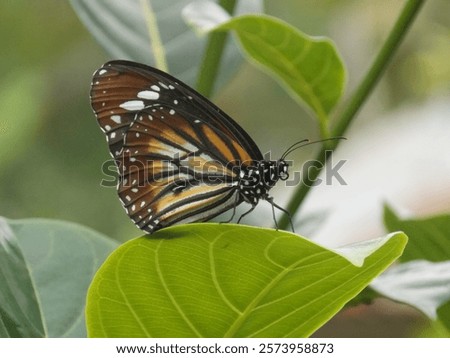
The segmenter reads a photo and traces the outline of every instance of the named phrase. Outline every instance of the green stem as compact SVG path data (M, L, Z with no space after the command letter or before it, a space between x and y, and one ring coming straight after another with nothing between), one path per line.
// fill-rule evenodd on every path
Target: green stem
M143 10L144 17L146 21L148 32L150 39L150 43L155 61L155 66L161 70L166 72L168 71L168 67L165 55L165 51L162 42L155 14L151 6L150 0L140 0L141 6Z
M380 51L374 62L354 94L346 108L336 122L332 135L342 135L348 127L352 120L359 110L381 77L387 65L395 53L405 35L409 29L425 0L409 0L404 7L401 14Z
M350 99L348 104L342 113L338 118L331 134L333 136L342 136L370 94L377 83L402 40L409 29L425 0L408 0L384 44L364 78ZM302 183L292 198L288 205L287 210L292 214L296 213L323 168L312 168L308 174L308 178L304 177ZM321 163L325 163L327 155L327 150L334 150L340 142L332 141L330 142L325 142L315 159ZM284 213L279 222L279 228L287 228L289 224L289 219Z
M220 62L226 41L228 36L228 32L211 32L209 35L204 56L201 64L196 86L197 90L207 97L210 97L212 93L214 84L216 79ZM236 0L220 0L219 5L229 13L232 14L236 4Z
M324 114L326 115L319 116L319 124L321 139L326 139L330 137L329 120L328 115Z

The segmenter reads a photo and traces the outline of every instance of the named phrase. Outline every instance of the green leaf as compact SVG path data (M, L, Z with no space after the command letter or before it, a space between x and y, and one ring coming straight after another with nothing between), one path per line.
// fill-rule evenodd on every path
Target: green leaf
M38 300L26 261L18 244L17 239L12 229L6 220L0 217L0 337L44 337L46 333L42 319Z
M132 60L148 64L154 65L154 55L151 48L148 30L141 1L136 0L120 1L94 0L71 0L71 4L80 19L98 42L104 48L111 58ZM193 86L198 73L206 38L197 36L184 22L181 16L182 10L192 0L152 0L151 4L155 13L170 72L174 76ZM236 46L231 43L226 46L221 71L218 80L218 85L223 85L229 81L238 69L242 59ZM246 0L238 2L237 13L255 12L262 11L262 0Z
M0 272L8 274L3 274L4 280L0 278L0 295L3 295L8 287L12 288L15 295L1 296L0 305L0 311L8 316L9 320L22 330L20 336L27 337L86 337L84 318L85 297L88 287L96 271L106 257L117 245L114 241L100 234L79 225L59 221L40 219L27 219L25 220L11 220L3 221L3 226L20 246L16 246L17 253L10 250L3 253L0 263ZM26 320L18 315L16 310L24 312ZM14 310L10 307L19 306ZM11 262L16 263L12 267Z
M203 17L191 18L191 23L206 30L234 30L246 54L254 61L275 76L295 99L304 101L316 114L321 121L326 121L330 112L342 96L344 88L346 75L343 62L332 41L326 38L309 36L288 24L278 19L263 15L243 15L220 24L220 17L206 21L207 14ZM215 23L220 26L211 27Z
M450 300L440 306L437 311L437 314L441 322L447 331L447 337L450 337Z
M419 309L432 319L439 319L444 326L450 328L450 234L450 215L447 214L423 219L413 219L401 220L390 207L385 204L384 215L385 224L388 230L402 230L410 237L409 242L400 260L405 263L378 278L374 283L373 288L386 296L399 301L408 303Z
M406 262L416 260L426 260L436 262L450 260L450 215L447 214L424 219L417 219L403 220L399 218L389 206L385 205L384 212L384 220L386 228L390 231L403 231L408 235L409 241L404 253L399 261Z
M129 241L117 249L105 262L95 276L88 293L86 315L89 337L307 337L328 320L401 254L407 240L403 233L395 233L385 237L342 249L348 259L296 235L287 232L225 224L189 224L161 230L149 236ZM360 265L355 267L349 260Z
M11 337L5 324L4 322L3 324L3 312L0 312L0 338Z

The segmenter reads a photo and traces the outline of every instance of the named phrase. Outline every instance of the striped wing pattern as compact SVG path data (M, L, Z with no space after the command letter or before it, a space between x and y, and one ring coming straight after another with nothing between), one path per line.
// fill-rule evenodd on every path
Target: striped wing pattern
M147 66L126 61L114 61L106 64L94 73L91 94L91 102L101 128L106 136L111 154L116 161L120 176L118 187L119 197L127 213L138 227L149 233L172 224L208 220L242 202L238 187L241 164L252 165L263 158L257 146L244 130L235 122L207 99L169 75Z

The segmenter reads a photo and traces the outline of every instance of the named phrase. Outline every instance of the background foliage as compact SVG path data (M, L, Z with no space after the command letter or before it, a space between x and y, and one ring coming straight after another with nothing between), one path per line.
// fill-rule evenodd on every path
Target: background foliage
M41 217L63 219L81 223L117 239L140 235L123 212L113 189L100 188L101 165L108 156L104 139L95 121L88 102L89 84L93 71L108 58L80 22L68 3L54 0L22 1L0 3L2 43L4 50L0 59L4 73L0 88L2 114L0 120L0 215L15 219L30 217ZM380 199L388 200L394 207L420 216L449 211L450 197L448 156L442 155L449 152L448 129L448 109L448 84L450 80L447 15L450 9L447 0L437 0L427 3L379 86L359 116L341 153L350 161L346 171L347 187L319 188L307 203L305 215L312 215L325 209L325 203L343 215L331 217L328 224L311 235L320 242L333 236L337 243L355 240L359 237L372 237L384 231L381 214ZM364 72L397 15L402 3L383 0L377 2L348 0L339 2L324 0L314 2L284 0L265 4L267 13L277 16L311 34L326 34L336 42L349 69L349 90L353 88ZM217 94L215 101L244 126L264 151L272 149L275 157L284 150L287 143L318 136L317 127L308 113L302 112L294 101L288 97L278 84L250 65L244 64L236 78ZM327 335L414 335L424 321L411 309L382 302L370 307L360 307L344 312L321 331ZM298 163L312 156L313 147L296 153ZM289 196L289 189L276 192L280 202ZM358 225L361 213L372 213L364 225ZM255 224L261 215L257 213L250 218ZM370 317L372 324L369 328L363 323Z

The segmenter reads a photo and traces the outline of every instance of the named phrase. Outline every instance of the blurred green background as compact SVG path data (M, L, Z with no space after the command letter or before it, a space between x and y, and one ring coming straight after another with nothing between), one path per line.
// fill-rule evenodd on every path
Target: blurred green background
M81 223L121 241L141 235L124 213L113 188L100 188L102 162L109 159L106 141L96 122L89 103L89 88L92 74L108 57L83 26L68 1L52 0L28 1L0 1L0 28L2 48L1 62L2 78L0 85L0 215L10 218L44 217ZM356 120L354 136L364 132L364 124L390 113L429 105L436 98L448 98L450 78L450 33L449 26L450 1L434 0L427 2L381 82ZM266 12L286 20L308 34L329 36L335 41L349 70L346 97L363 75L395 20L404 2L399 0L342 0L266 1ZM235 79L217 93L214 101L242 124L260 146L263 152L273 149L274 156L280 155L289 144L304 138L317 139L318 130L313 118L292 100L275 81L249 64L244 64ZM324 328L323 334L336 336L340 334L389 335L386 327L392 328L392 336L414 335L417 327L410 322L423 322L418 314L409 309L400 311L382 302L365 311L364 307L346 311ZM442 201L435 207L421 208L420 214L450 208L450 188L444 187ZM312 156L314 148L296 152L298 161ZM427 146L420 143L409 143L413 147L426 152ZM341 320L350 331L333 329ZM361 331L371 315L375 317L371 326ZM368 160L377 153L367 153ZM395 121L396 115L388 117Z

